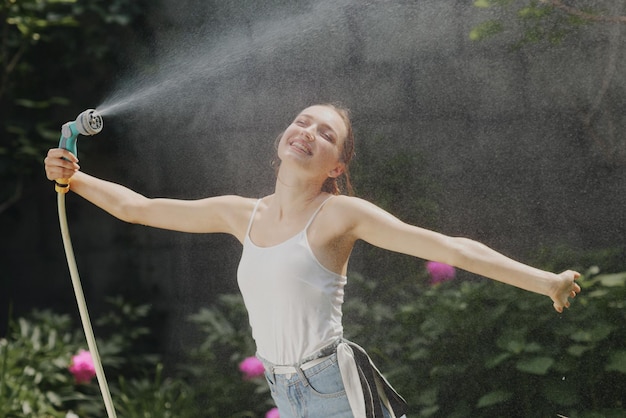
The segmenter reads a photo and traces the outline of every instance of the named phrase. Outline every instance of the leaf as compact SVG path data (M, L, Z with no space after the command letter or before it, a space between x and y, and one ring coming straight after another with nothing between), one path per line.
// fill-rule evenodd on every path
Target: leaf
M438 389L436 388L428 388L430 389L423 390L418 397L418 401L420 405L424 405L431 406L436 405L437 401L438 393Z
M487 0L474 0L476 1L472 4L476 7L481 8L487 8L492 6L492 5L491 1Z
M528 353L532 353L541 351L542 347L541 345L535 342L531 342L531 343L526 344L524 348L524 351Z
M568 346L567 351L568 353L573 356L578 357L582 356L585 352L590 350L594 347L583 345L573 345L569 347Z
M419 416L422 417L427 417L434 416L439 409L439 405L435 405L424 408L421 408Z
M626 350L619 350L614 352L610 355L608 364L604 367L606 371L615 371L626 374Z
M518 370L526 373L538 375L545 375L549 369L554 363L554 359L547 357L536 357L528 359L523 359L517 362L516 367Z
M473 4L474 7L481 8L487 8L491 7L495 5L501 6L505 6L509 4L512 0L475 0Z
M57 393L51 391L47 391L49 392L46 392L46 397L50 402L54 406L58 407L62 406L62 401L60 397Z
M37 101L26 99L17 99L14 101L16 105L32 109L38 109L45 108L49 106L47 102L45 101Z
M571 339L578 342L598 342L606 338L615 330L615 326L610 325L605 323L596 323L593 328L585 330L580 330L574 333L570 337Z
M497 390L489 393L483 396L478 400L477 407L482 408L502 403L507 401L513 396L512 392L501 390Z
M495 367L504 361L511 357L511 353L506 352L498 355L489 359L485 362L485 366L487 369L491 369Z
M602 275L595 278L600 281L603 286L610 287L622 287L626 285L626 271L621 273L611 274Z
M503 31L503 25L500 21L494 20L490 20L480 24L476 26L470 31L469 36L470 40L475 41L482 40L495 35Z
M508 340L504 346L508 351L515 354L519 354L524 351L525 345L526 344L522 341L516 340Z
M538 7L534 5L530 5L530 6L522 8L518 10L518 16L523 19L539 19L551 13L551 9L547 7Z
M608 293L609 295L609 291L605 289L599 289L601 290L597 290L587 293L585 293L586 296L590 298L604 298Z

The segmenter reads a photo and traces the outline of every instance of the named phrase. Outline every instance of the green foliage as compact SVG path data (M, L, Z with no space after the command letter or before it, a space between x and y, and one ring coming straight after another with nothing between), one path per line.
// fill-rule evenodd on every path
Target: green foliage
M350 168L357 195L378 205L406 222L423 225L433 225L437 219L438 211L436 199L440 189L428 173L428 163L425 157L413 149L401 149L396 147L389 151L388 138L378 137L358 144L358 154ZM393 138L399 143L404 143L403 138ZM405 198L412 195L412 199Z
M560 315L553 311L549 299L491 281L451 282L432 287L417 286L412 290L396 291L397 304L392 308L370 301L348 300L345 309L347 335L368 349L392 383L406 397L417 416L455 417L532 416L555 416L559 414L570 417L615 416L624 408L626 331L623 326L625 321L626 273L590 276L581 281L584 291L573 303L571 309ZM372 294L381 293L377 286L358 277L351 278L352 284L367 287Z
M525 45L542 43L559 44L569 35L586 25L594 23L595 10L583 7L579 9L571 8L560 8L549 2L534 0L528 0L521 2L514 2L510 0L476 0L472 5L489 13L494 17L477 25L470 30L469 39L476 41L481 41L502 33L508 28L520 26L516 41L512 45L513 49L521 48Z
M83 394L74 390L72 377L67 370L72 355L77 352L82 342L79 334L72 330L69 317L54 314L47 311L33 313L30 319L21 318L13 323L7 339L0 339L0 417L61 417L66 416L58 410L68 398L84 398Z
M0 339L0 416L9 418L32 417L66 417L70 410L82 418L99 417L105 416L104 404L96 380L88 384L76 384L68 369L73 355L86 348L84 336L68 316L36 311L27 318L20 318L12 322L6 339ZM194 418L198 416L191 388L179 379L164 377L160 359L141 344L146 335L144 322L148 319L149 311L146 306L134 306L115 298L112 302L114 309L98 323L117 326L104 338L98 338L99 350L116 409L123 417L160 418L167 417Z
M190 386L180 379L164 378L163 373L163 364L157 363L153 378L149 377L127 379L122 376L118 379L118 384L113 387L112 396L116 411L120 417L163 418L197 418L199 415L194 403L194 393Z
M346 337L364 346L391 382L409 401L411 416L434 417L553 416L559 414L573 418L616 417L622 413L626 368L626 273L598 274L594 267L580 281L583 291L563 315L553 312L550 299L487 280L457 280L431 286L417 282L413 287L385 287L384 283L351 274L344 309ZM112 300L114 309L97 322L112 332L98 341L116 409L122 417L262 417L273 405L263 377L245 380L237 367L242 360L255 354L242 297L238 295L222 295L216 304L193 315L191 321L198 326L200 344L192 350L184 366L184 379L164 376L162 364L142 342L148 336L145 323L151 312L144 306L133 306L120 299ZM0 417L65 417L69 410L84 418L104 416L104 409L96 382L77 386L68 370L71 356L86 344L68 317L47 312L34 312L30 318L13 321L8 338L0 340ZM380 302L377 297L384 293L394 300L394 304Z
M434 286L416 283L412 288L401 286L390 288L380 281L373 281L356 274L350 275L344 312L346 337L364 346L392 383L409 402L410 416L433 417L553 416L558 414L574 418L609 417L618 416L622 412L626 362L625 329L626 273L598 275L593 267L581 281L584 290L564 314L556 314L548 298L483 279L453 281ZM202 410L208 410L207 416L257 416L269 407L267 390L261 380L249 385L235 372L237 363L252 352L252 347L243 302L239 295L226 295L212 308L203 310L192 318L204 332L203 343L192 362L201 392L208 395ZM379 301L382 294L396 302L391 304Z
M273 405L265 379L261 377L245 380L238 368L239 363L247 357L255 355L255 345L252 339L246 310L241 295L221 295L215 305L201 310L189 319L198 326L201 333L202 343L191 351L185 369L189 380L198 393L198 403L205 416L225 418L262 417Z
M373 202L405 222L436 230L438 223L439 208L436 202L440 191L439 186L429 173L428 159L413 148L388 147L388 138L375 137L358 144L358 153L351 167L351 171L357 196ZM358 260L360 271L367 271L369 276L378 281L392 281L396 285L410 285L414 279L417 261L413 258L374 247L357 243L352 260ZM398 144L410 143L410 138L393 138ZM411 200L405 197L411 195Z
M46 149L52 147L58 141L61 124L71 118L77 110L71 110L71 116L59 121L57 112L60 107L67 107L76 100L94 100L107 76L115 61L114 56L119 53L118 39L130 31L130 24L138 19L145 8L144 3L131 0L108 1L104 0L5 0L0 3L0 19L3 29L0 33L0 112L2 116L0 123L0 178L13 187L6 187L0 195L0 212L20 198L22 183L40 164ZM70 77L74 73L80 73L81 77ZM80 104L79 111L85 110Z
M473 28L470 32L469 36L471 40L476 41L482 40L493 36L503 31L504 27L503 23L497 20L490 20L481 23Z
M159 360L159 356L154 352L156 344L149 327L151 311L149 305L132 305L120 297L116 297L106 300L113 308L95 321L100 333L108 337L99 344L99 352L106 360L107 369L115 373L111 377L135 375L140 374L147 369L152 369Z
M626 263L626 248L617 247L587 250L576 249L565 245L557 245L549 246L541 245L529 256L533 260L533 264L540 265L545 269L551 271L562 271L571 268L582 271L585 266L594 265L600 260L605 271L620 271ZM574 261L577 265L571 265Z

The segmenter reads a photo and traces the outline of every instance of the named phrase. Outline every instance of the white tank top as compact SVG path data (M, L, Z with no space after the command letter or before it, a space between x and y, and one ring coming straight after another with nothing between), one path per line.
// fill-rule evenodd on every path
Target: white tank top
M238 284L248 311L249 319L258 354L265 359L275 364L282 365L298 364L301 360L312 355L324 347L335 341L343 335L342 319L342 309L344 290L347 278L329 270L321 265L311 250L307 236L307 230L328 198L320 206L311 217L302 231L279 244L268 247L259 247L251 241L249 234L260 200L256 204L252 214L244 241L242 255L238 269Z

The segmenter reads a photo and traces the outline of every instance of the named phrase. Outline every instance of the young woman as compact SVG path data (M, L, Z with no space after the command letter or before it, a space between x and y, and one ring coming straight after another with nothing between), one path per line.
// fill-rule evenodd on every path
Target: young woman
M562 312L581 289L575 281L580 274L572 271L555 274L537 269L515 261L473 240L447 236L404 223L373 204L358 198L339 194L339 183L341 179L349 187L348 165L354 152L354 139L347 111L332 105L316 105L303 109L279 138L277 148L278 164L275 190L273 194L257 199L234 196L222 196L196 200L150 199L119 185L92 177L80 171L77 158L64 149L51 149L45 159L47 179L71 178L71 190L120 219L132 223L173 230L200 233L230 233L244 245L238 272L238 283L247 308L258 355L266 367L266 377L282 418L297 417L397 417L406 413L403 401L391 388L358 346L343 339L341 315L348 261L355 242L361 240L385 249L447 264L551 298L555 311Z

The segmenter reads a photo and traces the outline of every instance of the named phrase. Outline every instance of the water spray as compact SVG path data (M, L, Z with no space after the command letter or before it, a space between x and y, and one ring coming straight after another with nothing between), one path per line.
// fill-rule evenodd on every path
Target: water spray
M104 402L108 418L117 418L98 351L81 284L71 242L67 220L65 205L65 195L69 189L70 179L55 179L55 187L58 197L58 211L62 237L69 269L82 324L88 345L93 361L97 379ZM63 148L77 155L77 139L79 135L91 136L100 132L103 127L103 119L99 112L93 109L88 109L78 115L75 121L65 123L62 127L59 148Z

